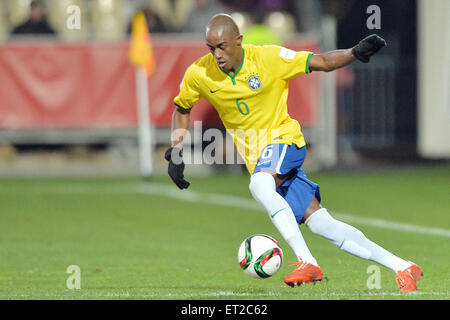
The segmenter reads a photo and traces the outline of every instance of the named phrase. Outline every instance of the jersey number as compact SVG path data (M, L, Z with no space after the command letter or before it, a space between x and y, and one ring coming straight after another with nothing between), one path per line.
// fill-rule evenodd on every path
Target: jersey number
M250 111L248 105L244 102L239 101L239 99L237 99L236 102L237 107L239 111L242 115L248 115Z

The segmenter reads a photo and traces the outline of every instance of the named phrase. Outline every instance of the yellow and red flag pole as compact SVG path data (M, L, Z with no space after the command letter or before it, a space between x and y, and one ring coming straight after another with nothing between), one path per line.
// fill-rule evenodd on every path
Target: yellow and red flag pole
M148 79L154 71L155 63L151 42L151 37L148 28L145 16L143 12L138 12L133 19L132 26L131 41L129 55L130 62L135 66L135 71L137 102L138 130L140 173L145 178L150 178L153 171L153 162L154 144L152 140L152 127L150 115L148 84Z

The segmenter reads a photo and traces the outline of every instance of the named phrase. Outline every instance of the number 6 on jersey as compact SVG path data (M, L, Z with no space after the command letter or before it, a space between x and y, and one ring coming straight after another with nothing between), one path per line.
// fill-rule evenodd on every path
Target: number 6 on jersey
M243 102L238 99L237 98L236 103L237 107L239 111L242 115L248 115L250 111L248 105L244 102ZM243 105L245 109L245 113L244 110L242 108Z

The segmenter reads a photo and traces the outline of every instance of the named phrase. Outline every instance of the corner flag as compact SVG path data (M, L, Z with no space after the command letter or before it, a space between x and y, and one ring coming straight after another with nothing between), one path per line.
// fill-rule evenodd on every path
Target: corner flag
M152 137L153 128L151 122L149 100L148 79L152 74L155 68L155 63L151 41L150 33L147 25L146 18L143 12L138 12L133 19L132 24L131 42L129 52L129 60L135 67L136 82L137 104L138 128L138 135L140 159L140 167L141 175L147 179L151 177L153 170L153 165L154 143Z
M151 38L144 13L140 11L135 16L132 22L131 43L129 53L129 59L131 63L146 70L147 76L150 76L153 72L155 67L155 63L151 41Z

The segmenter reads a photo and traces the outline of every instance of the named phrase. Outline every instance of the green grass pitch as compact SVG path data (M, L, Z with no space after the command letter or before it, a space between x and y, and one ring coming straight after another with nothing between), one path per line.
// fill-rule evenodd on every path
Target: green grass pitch
M57 178L9 178L0 180L0 299L284 299L450 299L449 263L450 259L450 170L448 166L369 173L326 173L310 175L312 180L320 184L324 204L332 214L360 218L351 223L365 233L367 237L399 256L418 263L425 273L418 284L419 292L400 294L392 271L380 266L381 289L369 289L367 268L374 262L362 260L343 252L326 240L313 234L301 226L305 238L328 280L315 285L307 284L294 288L287 287L283 282L284 276L292 271L287 262L294 260L293 254L270 221L266 213L255 205L248 190L249 176L223 175L206 178L190 178L191 186L188 191L179 192L166 176L155 177L150 186L138 178ZM248 277L240 269L237 259L238 246L246 237L256 233L265 233L279 240L284 251L284 260L280 271L271 278L260 280ZM70 275L65 272L70 265L78 265L81 271L81 290L69 290L65 283ZM377 221L397 223L389 226L377 225Z

